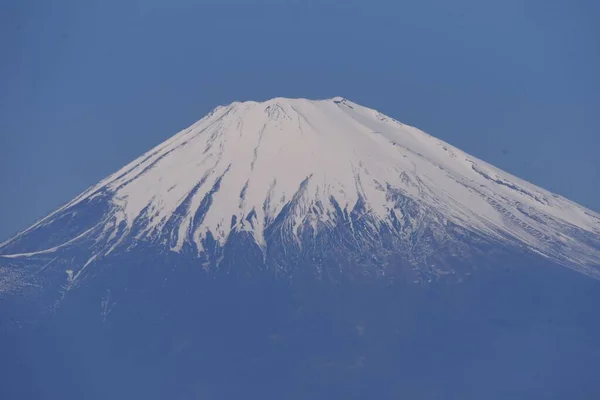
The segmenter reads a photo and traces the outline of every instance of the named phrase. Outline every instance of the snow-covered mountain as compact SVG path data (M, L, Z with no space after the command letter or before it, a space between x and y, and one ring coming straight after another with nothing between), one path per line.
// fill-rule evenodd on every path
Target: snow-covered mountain
M262 399L531 398L597 399L600 391L595 371L600 359L600 327L595 306L600 299L600 273L600 215L502 171L426 133L341 97L318 101L276 98L265 102L242 102L216 108L201 120L145 154L0 246L0 398L123 399L258 398Z
M0 246L2 259L22 259L36 256L68 254L71 248L89 247L87 258L72 268L72 279L76 279L96 260L113 252L143 243L153 243L171 252L189 251L201 257L210 247L223 249L236 232L249 234L269 263L269 243L277 235L288 249L308 247L319 234L347 224L347 242L359 250L370 242L388 241L387 252L398 252L413 264L428 267L428 261L438 249L435 244L452 245L454 252L468 251L459 237L467 235L526 249L592 276L600 277L600 215L500 170L434 137L373 110L339 97L320 101L277 98L264 102L238 102L216 108L201 120L135 160L20 234ZM218 266L223 251L218 251L213 263Z

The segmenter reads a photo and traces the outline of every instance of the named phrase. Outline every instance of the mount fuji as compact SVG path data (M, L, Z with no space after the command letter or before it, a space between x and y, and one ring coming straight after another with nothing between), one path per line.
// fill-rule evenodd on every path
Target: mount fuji
M600 387L593 372L600 361L600 323L593 305L600 297L600 214L507 173L420 130L341 97L324 100L274 98L265 102L238 102L216 108L205 117L117 171L0 246L0 334L4 398L216 398L490 398L598 398Z

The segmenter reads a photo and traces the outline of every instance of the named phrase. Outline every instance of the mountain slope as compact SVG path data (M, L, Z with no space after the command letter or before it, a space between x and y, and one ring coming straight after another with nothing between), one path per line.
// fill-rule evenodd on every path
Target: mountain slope
M440 250L466 258L472 246L464 241L466 237L536 253L591 276L600 277L600 216L566 199L521 180L415 128L403 124L376 111L341 98L318 101L276 98L263 103L245 102L218 107L201 120L145 154L17 236L0 245L0 260L21 260L25 258L70 257L74 248L79 256L67 278L76 281L90 264L112 253L150 242L167 251L196 254L206 267L219 267L229 240L236 237L252 238L266 264L289 270L290 258L272 257L269 245L276 236L282 249L305 250L319 238L341 228L348 248L378 253L391 253L436 276L442 272L433 267ZM383 272L386 261L378 265Z
M94 186L0 247L0 399L261 399L541 399L600 399L597 367L600 363L600 320L597 315L600 278L600 215L504 172L414 128L342 98L318 101L276 98L263 103L243 102L221 107Z

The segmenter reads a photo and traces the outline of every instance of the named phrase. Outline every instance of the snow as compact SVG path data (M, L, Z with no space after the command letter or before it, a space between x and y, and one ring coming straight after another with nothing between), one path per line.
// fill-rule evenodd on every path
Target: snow
M294 214L292 232L296 235L306 220L316 229L318 221L331 225L336 223L332 198L344 209L351 210L362 197L371 215L381 224L392 225L390 214L403 214L390 199L390 188L416 200L421 206L438 210L451 222L469 230L500 239L509 237L546 256L556 256L553 241L572 247L571 261L582 264L600 264L600 252L575 239L565 227L574 227L594 235L600 235L600 215L502 171L418 129L401 123L383 114L340 97L324 100L274 98L265 102L238 102L218 107L204 118L138 158L84 193L58 211L64 210L105 189L112 193L113 220L106 222L103 233L118 243L131 234L134 221L143 216L148 220L136 239L143 240L161 233L174 216L178 219L174 229L177 239L170 249L179 252L187 241L201 253L204 239L209 232L223 245L233 230L250 232L261 247L266 246L264 230L293 198L299 199ZM324 208L319 212L310 211L319 201ZM197 211L205 204L210 204L201 217ZM50 219L55 213L35 224L30 230ZM119 231L121 221L128 227ZM233 215L237 222L231 226Z

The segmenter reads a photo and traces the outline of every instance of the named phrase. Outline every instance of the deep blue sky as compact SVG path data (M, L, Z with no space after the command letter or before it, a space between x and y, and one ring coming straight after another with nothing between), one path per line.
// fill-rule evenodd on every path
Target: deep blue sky
M0 5L0 203L0 239L7 238L166 138L198 119L215 106L237 100L262 100L277 96L323 98L340 95L418 127L508 171L598 211L600 207L600 5L594 0L508 0L498 1L464 0L449 1L349 0L294 1L282 0L219 0L201 1L113 0L93 1L1 0Z

